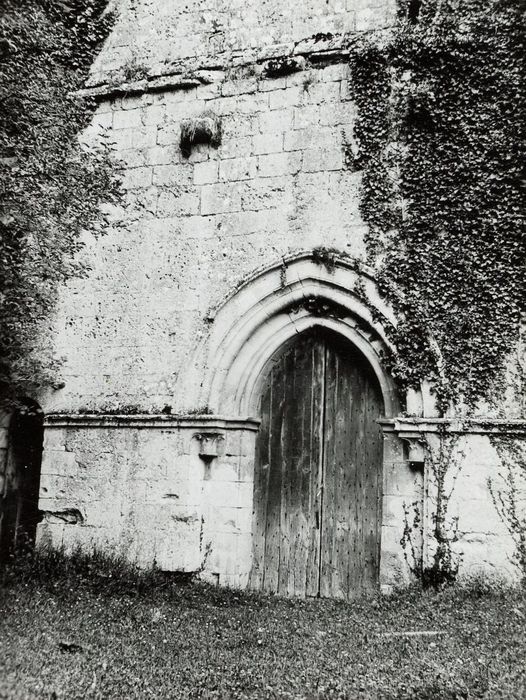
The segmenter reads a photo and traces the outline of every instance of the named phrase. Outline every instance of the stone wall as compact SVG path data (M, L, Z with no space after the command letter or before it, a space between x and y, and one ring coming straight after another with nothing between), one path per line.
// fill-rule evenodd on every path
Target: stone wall
M206 332L206 319L212 307L256 268L281 259L286 253L320 246L333 247L363 260L365 227L359 212L360 174L346 167L346 150L351 143L355 110L348 98L348 70L344 61L274 79L265 77L233 78L185 90L165 91L102 101L86 140L104 134L113 142L128 195L128 211L114 214L125 219L126 230L110 229L106 236L88 246L86 256L92 272L87 280L71 284L64 294L57 321L57 352L67 358L64 371L67 386L47 399L46 410L73 410L138 404L147 410L169 404L177 411L199 408L179 390L179 380L188 358ZM181 123L208 110L221 117L223 141L219 147L197 146L186 160L179 148Z
M250 63L264 54L287 53L295 46L307 41L312 37L336 36L385 28L392 23L396 7L395 0L302 0L301 5L273 0L192 0L183 3L160 0L117 0L113 3L120 15L112 35L92 68L91 84L103 83L110 75L124 77L135 74L164 75L171 71L194 69L203 66L215 68Z
M246 585L251 562L252 468L256 423L225 422L205 417L181 419L148 416L106 417L89 416L51 420L46 431L44 459L42 469L40 508L44 514L38 537L41 543L51 542L68 550L78 545L89 551L93 548L123 556L141 566L159 565L162 569L202 573L218 583ZM207 437L213 446L203 445Z
M360 173L352 168L354 105L350 99L346 44L351 32L385 28L392 19L394 3L389 0L310 0L299 7L271 0L248 3L191 0L185 4L143 0L125 4L114 31L93 68L88 92L100 101L93 122L82 136L87 145L103 140L112 145L126 192L125 206L107 211L111 223L102 239L88 241L82 254L92 270L86 279L70 283L63 291L55 320L57 354L65 357L62 388L40 398L47 418L40 505L45 517L39 529L40 542L107 548L145 566L153 563L170 570L197 571L219 582L245 586L250 568L255 423L246 420L251 401L238 401L238 386L256 386L254 356L289 335L320 322L359 344L373 366L380 365L388 343L378 318L396 322L375 288L374 272L364 264L366 227L359 212ZM409 394L407 405L413 424L400 423L395 386L383 369L386 405L381 582L386 588L410 581L413 554L429 566L435 553L432 532L436 494L428 461L413 458L406 445L437 436L436 414L427 387ZM496 510L487 480L497 481L502 462L489 442L490 427L463 427L461 471L454 464L448 474L448 529L456 534L452 549L461 556L461 575L497 572L514 581L513 538ZM180 148L181 125L208 112L221 121L221 144L196 146L186 158ZM312 253L319 248L338 249L338 265L326 265ZM202 434L219 434L218 455L203 453ZM330 302L328 316L323 322L309 306L311 298ZM333 319L330 304L346 313ZM218 415L226 405L228 416L208 415L211 407ZM412 550L406 550L408 517Z

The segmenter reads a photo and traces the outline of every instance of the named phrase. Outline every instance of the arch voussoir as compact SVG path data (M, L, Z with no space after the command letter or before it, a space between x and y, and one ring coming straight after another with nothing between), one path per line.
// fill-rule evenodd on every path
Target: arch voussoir
M312 255L302 255L288 261L284 275L283 261L253 276L224 301L215 312L214 325L209 341L208 370L203 382L204 400L213 412L242 416L257 414L258 388L262 372L268 360L294 336L316 326L323 327L340 335L356 346L369 362L377 377L382 390L387 417L395 415L399 410L396 388L382 364L382 356L390 347L385 328L378 319L385 318L387 323L393 323L392 315L381 298L371 275L345 260L328 270L317 262Z

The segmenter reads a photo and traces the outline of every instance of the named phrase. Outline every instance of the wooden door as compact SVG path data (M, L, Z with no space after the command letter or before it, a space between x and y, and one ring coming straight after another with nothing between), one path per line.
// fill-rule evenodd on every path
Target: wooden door
M253 562L251 577L251 587L287 595L349 598L377 586L380 542L382 441L380 429L376 421L383 413L383 404L378 383L366 361L350 344L343 342L334 334L314 330L301 335L272 361L261 396L261 426L257 441L254 479Z

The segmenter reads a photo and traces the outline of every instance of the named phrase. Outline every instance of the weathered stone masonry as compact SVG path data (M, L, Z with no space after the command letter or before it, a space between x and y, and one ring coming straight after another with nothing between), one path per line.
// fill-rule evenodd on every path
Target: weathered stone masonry
M407 509L416 504L423 517L413 543L426 561L431 559L432 500L428 472L411 451L437 430L434 406L425 387L407 397L408 419L401 419L396 390L381 362L389 342L374 310L396 323L378 294L373 271L365 266L364 224L359 212L360 173L348 168L345 156L353 146L354 107L349 97L346 45L354 32L388 28L393 16L394 2L312 1L294 7L278 2L249 3L193 2L185 4L146 1L123 4L117 26L94 66L88 90L100 100L93 123L82 137L89 144L103 137L113 144L127 194L126 207L108 213L124 226L110 226L104 238L89 242L84 254L92 269L89 277L64 289L56 319L58 354L65 355L64 388L41 398L47 418L39 507L45 512L39 539L57 544L108 547L145 566L155 561L168 570L198 571L221 584L246 585L251 565L252 485L259 377L265 363L286 339L316 324L348 337L367 357L381 384L386 411L380 583L387 587L409 580L409 565L401 545ZM459 516L457 550L462 553L461 573L496 570L513 578L512 541L491 502L486 478L497 475L499 460L487 437L500 423L462 426L462 466L450 504L452 517ZM197 144L186 159L180 149L181 123L211 112L221 121L221 145ZM338 304L341 318L313 313L315 299ZM332 268L315 256L319 246L340 250Z

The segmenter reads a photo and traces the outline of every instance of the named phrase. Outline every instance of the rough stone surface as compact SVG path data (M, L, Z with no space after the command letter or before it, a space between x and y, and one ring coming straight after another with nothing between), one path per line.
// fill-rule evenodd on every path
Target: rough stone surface
M227 375L224 357L230 346L220 336L229 324L239 321L235 337L258 312L269 318L254 331L250 354L254 354L288 323L297 333L309 314L282 310L279 324L273 316L272 303L307 282L339 304L355 283L348 271L318 268L315 281L310 267L296 281L283 259L318 247L335 248L363 266L366 228L359 207L361 173L347 170L344 151L352 140L356 111L349 97L346 57L328 54L342 47L345 33L385 28L393 20L393 0L308 0L299 6L271 0L252 2L139 0L119 3L122 16L92 70L92 86L116 77L130 82L176 74L179 87L101 99L92 124L81 137L87 144L104 136L112 143L126 193L125 207L107 211L113 223L101 239L88 242L83 253L92 273L63 290L55 318L57 354L66 358L63 370L64 388L40 398L45 412L156 413L207 414L201 390L218 364ZM44 517L39 529L40 542L112 549L145 566L155 562L164 569L196 571L214 581L240 587L247 583L251 560L252 480L255 432L238 427L226 430L220 454L210 460L200 457L195 428L137 426L132 423L118 427L49 424L46 430L40 501ZM486 435L471 433L464 438L460 472L454 464L448 475L448 522L458 533L453 549L461 558L460 575L497 572L510 580L517 579L513 539L497 511L488 484L492 478L497 488L500 462ZM429 566L434 552L432 534L436 496L430 471L409 463L406 446L395 432L385 438L380 584L387 589L410 581L414 554ZM181 124L211 112L221 120L221 144L196 144L187 159L180 150ZM267 59L294 53L299 56L297 72L270 77ZM426 387L408 396L408 411L424 417L434 416ZM359 316L347 328L379 358L382 344L364 333ZM256 276L240 297L232 294L259 269L274 265L273 288ZM389 316L369 276L360 279L370 303ZM411 532L411 552L401 544L408 526ZM358 297L348 300L350 317L360 305ZM307 60L315 52L326 53L323 61ZM228 297L227 311L215 313ZM212 410L222 413L221 401Z

